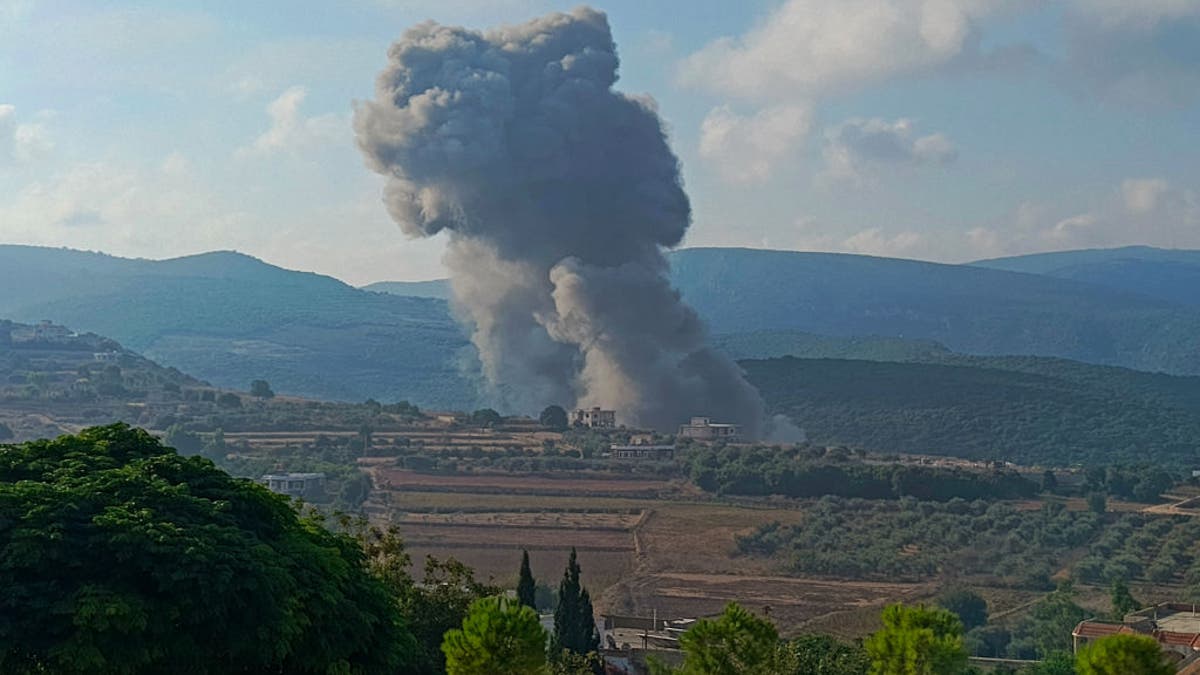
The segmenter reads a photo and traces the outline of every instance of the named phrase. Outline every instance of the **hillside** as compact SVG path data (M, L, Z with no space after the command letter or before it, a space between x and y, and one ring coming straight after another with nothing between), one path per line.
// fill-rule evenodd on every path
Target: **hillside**
M963 365L783 357L739 362L765 398L770 412L787 414L817 444L844 444L884 452L948 455L979 459L1000 459L1028 464L1068 465L1077 463L1156 462L1176 466L1191 466L1200 448L1200 377L1178 378L1046 360L1008 360L1003 370L997 361L967 359Z
M49 320L106 335L155 360L199 376L221 387L245 389L251 379L268 379L280 392L326 399L360 401L370 397L381 401L414 400L430 406L468 407L474 400L473 390L461 373L460 361L470 366L471 354L459 327L449 317L443 301L360 291L329 277L280 269L239 253L220 252L162 261L128 260L94 253L0 245L0 316L23 321Z
M1159 249L1148 247L1127 247L1123 248L1059 252L980 261L972 264L979 267L1037 274L1078 281L1132 293L1191 307L1200 307L1200 251Z
M17 246L0 246L0 317L29 322L45 319L112 337L134 351L223 387L244 389L251 379L268 379L278 392L331 400L409 400L430 408L471 408L478 402L471 375L478 364L460 326L451 319L445 301L432 296L445 295L446 282L371 285L372 291L356 289L330 277L281 269L240 253L218 252L161 261L123 259L96 253ZM867 349L879 360L943 362L935 357L947 350L985 355L1030 354L1181 374L1200 374L1200 311L1078 281L989 269L857 256L734 249L688 249L671 253L674 280L687 300L709 321L718 345L740 358L786 355L857 358ZM806 332L827 337L809 336L798 346L797 335Z
M1116 282L1119 276L1098 268L1078 278L1045 276L1048 265L1012 264L1013 270L934 263L853 255L743 249L711 248L671 251L672 282L707 321L717 340L732 345L731 336L755 332L754 341L762 341L764 333L797 331L834 336L877 336L940 342L953 351L980 354L1026 354L1067 358L1094 363L1181 374L1200 374L1200 354L1193 337L1200 333L1200 311L1184 305L1200 304L1200 267L1194 279L1187 276L1193 252L1162 251L1143 265L1155 269L1144 277L1161 279L1157 286L1129 284L1125 289ZM445 282L422 282L418 285L380 283L369 288L397 294L445 295ZM1099 282L1110 275L1110 288Z
M448 300L451 294L448 281L443 279L409 282L405 281L386 281L373 283L362 287L361 290L403 296L432 298Z
M1200 374L1200 354L1194 337L1200 333L1200 311L1075 281L982 268L850 255L733 249L685 249L672 254L673 278L686 300L706 318L714 334L778 330L796 330L838 336L873 335L938 341L954 351L986 355L1031 354L1181 374Z

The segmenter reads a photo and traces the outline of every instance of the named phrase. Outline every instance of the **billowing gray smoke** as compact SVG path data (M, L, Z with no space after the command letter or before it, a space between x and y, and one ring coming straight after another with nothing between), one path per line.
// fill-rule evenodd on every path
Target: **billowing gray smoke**
M486 376L509 406L531 411L551 402L616 409L622 423L669 430L691 415L709 415L738 422L757 435L762 419L762 401L734 363L706 347L704 324L669 285L663 249L679 244L690 221L690 205L652 100L613 92L619 63L605 14L582 8L483 33L428 22L411 29L389 51L389 65L378 78L376 100L358 105L354 121L358 142L372 169L388 177L384 200L392 217L413 237L449 231L448 266L451 270L456 312L470 325Z

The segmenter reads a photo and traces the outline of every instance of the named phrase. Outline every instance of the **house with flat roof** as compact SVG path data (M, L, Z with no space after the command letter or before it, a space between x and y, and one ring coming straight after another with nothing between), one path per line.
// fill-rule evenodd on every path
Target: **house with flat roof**
M284 494L292 497L310 500L319 499L324 495L324 483L326 477L324 473L294 473L271 474L264 475L261 479L262 484L266 485L270 491L280 494Z
M710 417L697 416L692 418L688 424L680 425L678 437L701 441L734 440L740 436L740 425L721 423L714 423Z

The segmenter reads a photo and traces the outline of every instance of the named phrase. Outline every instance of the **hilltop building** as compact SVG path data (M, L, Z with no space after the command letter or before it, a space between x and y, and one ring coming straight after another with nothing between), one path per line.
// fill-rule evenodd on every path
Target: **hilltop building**
M326 477L324 473L286 473L282 474L267 474L262 477L261 482L273 492L299 498L312 500L322 497L324 493L324 483Z
M680 426L678 437L701 441L734 440L740 436L740 426L735 424L713 423L710 417L692 417L690 423Z
M591 428L616 428L616 422L615 411L611 410L604 410L598 407L594 407L590 409L576 409L572 415L571 422L573 426L579 426Z

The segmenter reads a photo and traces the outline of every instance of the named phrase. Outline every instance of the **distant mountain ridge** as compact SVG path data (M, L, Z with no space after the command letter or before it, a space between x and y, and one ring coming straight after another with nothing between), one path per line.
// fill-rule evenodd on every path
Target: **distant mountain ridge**
M1200 251L1167 249L1139 246L1113 249L1103 249L1047 253L979 261L971 265L994 269L1035 274L1073 280L1133 293L1182 305L1200 308Z
M449 300L451 292L447 279L437 279L436 280L408 282L404 281L389 281L377 282L360 287L363 290L373 292L405 296L432 298Z
M475 353L442 298L448 290L444 281L372 285L370 290L355 289L332 277L283 269L235 252L217 252L162 261L125 259L96 253L20 246L0 246L0 317L28 321L47 319L113 337L138 352L224 387L244 388L250 379L266 378L282 393L348 401L409 399L426 407L468 408L480 402ZM878 339L889 360L904 361L916 339L920 351L941 350L986 355L1030 354L1177 374L1200 374L1200 310L1177 302L1078 280L987 268L851 255L744 249L684 249L670 253L673 284L708 323L716 343L740 358L782 356L798 332L824 336L830 350L846 350L846 340Z

